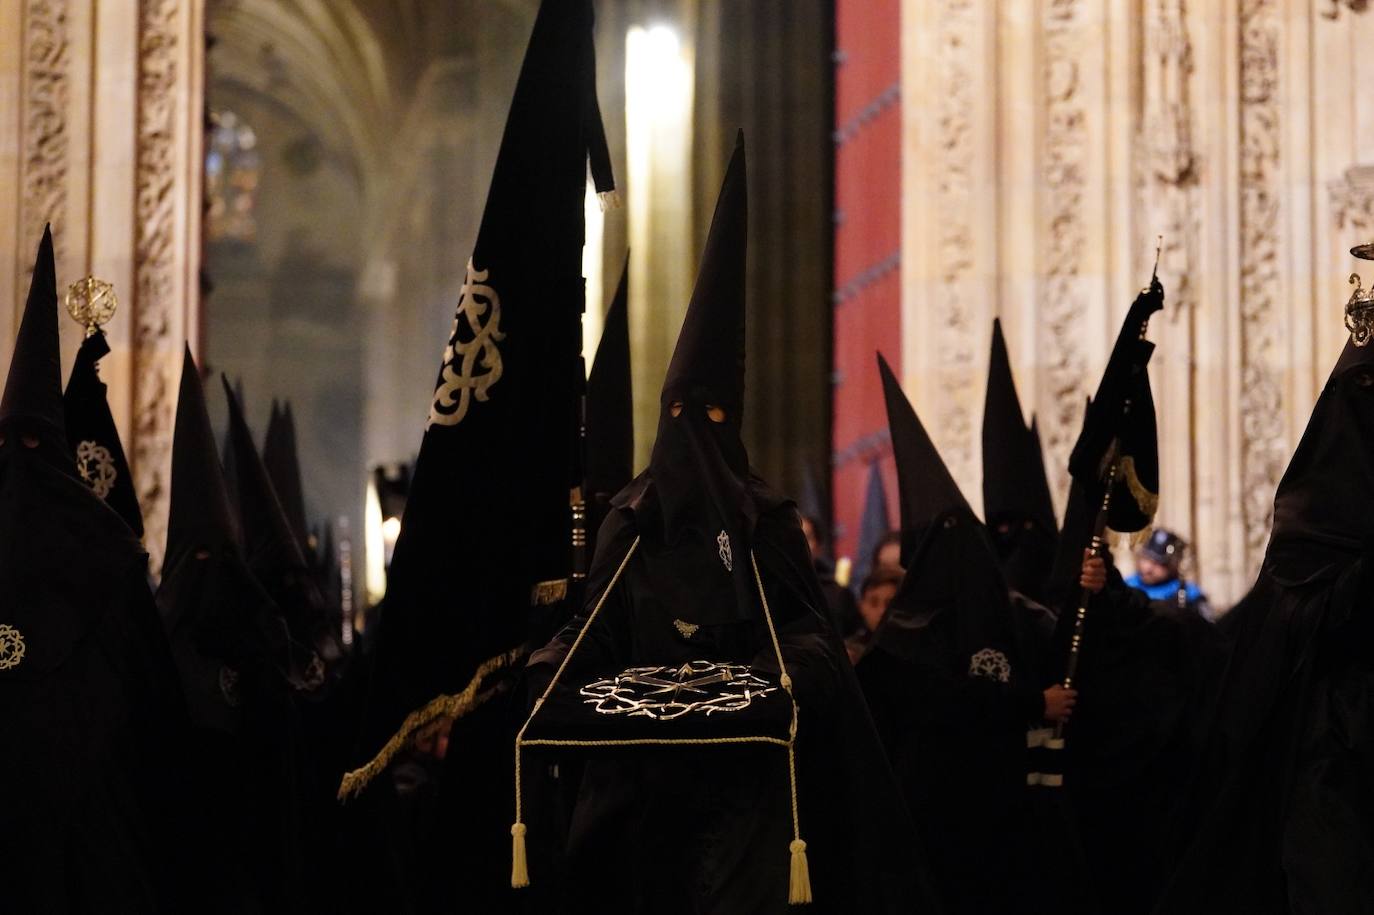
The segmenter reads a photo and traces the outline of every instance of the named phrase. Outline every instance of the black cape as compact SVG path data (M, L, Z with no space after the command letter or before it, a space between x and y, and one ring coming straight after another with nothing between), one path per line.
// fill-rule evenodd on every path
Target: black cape
M1255 588L1222 620L1232 648L1205 740L1205 749L1178 832L1187 849L1158 908L1158 912L1351 913L1374 911L1374 719L1369 712L1374 692L1374 618L1369 611L1374 531L1374 351L1347 344L1313 410L1309 424L1278 489L1271 540Z

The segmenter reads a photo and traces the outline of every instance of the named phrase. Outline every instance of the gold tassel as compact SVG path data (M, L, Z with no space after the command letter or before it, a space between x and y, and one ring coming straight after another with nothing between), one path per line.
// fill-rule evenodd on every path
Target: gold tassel
M511 826L512 844L512 863L511 884L512 888L523 888L529 885L529 880L525 840L526 828L525 824L518 822Z
M810 904L813 900L809 874L809 867L806 851L806 842L797 837L790 844L791 857L789 903L793 905Z

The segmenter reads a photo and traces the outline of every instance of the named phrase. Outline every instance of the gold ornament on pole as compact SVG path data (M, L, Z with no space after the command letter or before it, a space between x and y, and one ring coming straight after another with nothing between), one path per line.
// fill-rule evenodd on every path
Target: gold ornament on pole
M1352 343L1358 347L1366 346L1374 336L1374 288L1363 289L1360 276L1356 273L1351 273L1348 282L1356 287L1345 307L1344 323L1351 336ZM1362 244L1351 248L1350 252L1354 257L1365 260L1374 260L1374 244Z
M69 315L86 329L86 336L92 336L114 316L118 304L113 285L89 275L88 277L70 285L66 297L66 305Z

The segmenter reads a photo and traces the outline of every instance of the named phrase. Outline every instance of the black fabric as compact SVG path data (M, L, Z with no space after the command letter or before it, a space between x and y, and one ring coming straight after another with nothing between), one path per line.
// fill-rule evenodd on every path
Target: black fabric
M567 582L572 572L570 490L583 482L575 458L581 372L581 319L586 291L581 273L585 187L589 148L600 142L586 93L593 84L592 11L590 0L544 0L539 9L519 77L431 409L390 570L357 762L371 761L412 712L467 687L479 665L522 645L533 626L531 604L537 584ZM459 353L480 335L489 344L466 359ZM511 752L502 746L455 748L454 752Z
M595 551L594 536L610 509L610 499L634 478L633 405L628 316L628 277L629 257L627 253L620 280L603 324L603 330L587 383L586 408L586 464L584 494L588 507L587 525L591 554Z
M1276 496L1273 533L1258 580L1249 594L1223 618L1221 627L1231 642L1230 657L1205 737L1204 752L1177 835L1187 846L1158 912L1353 913L1374 909L1374 785L1369 776L1374 743L1368 711L1374 691L1374 618L1369 614L1371 472L1374 459L1374 351L1347 344L1320 396Z
M590 751L570 827L565 911L787 912L788 846L791 836L786 751L776 746ZM798 795L802 837L807 841L815 911L911 912L933 910L924 865L843 650L828 626L794 507L753 484L758 513L752 543L799 706ZM660 588L663 569L637 552L586 634L563 676L573 683L586 681L595 671L709 659L740 661L777 675L772 645L761 616L743 620L721 617L703 602L700 628L688 638L672 623L688 606L665 607ZM531 693L538 696L567 652L640 529L635 511L625 509L607 518L590 578L587 607L555 641L530 659Z
M982 432L983 476L983 514L1008 585L1037 600L1047 599L1047 580L1057 543L1058 531L1037 426L1025 424L999 319L994 319Z
M1198 751L1197 738L1207 697L1214 688L1224 657L1219 634L1209 622L1170 603L1149 601L1142 592L1126 587L1114 567L1109 566L1109 585L1089 603L1075 685L1079 701L1064 734L1063 766L1065 786L1082 840L1094 893L1104 913L1147 913L1159 895L1171 858L1170 827ZM1061 673L1073 626L1072 610L1060 617L1055 673Z
M98 376L98 361L110 351L103 331L97 330L94 334L87 336L78 351L63 399L66 439L71 446L81 477L103 501L119 514L139 539L143 534L143 521L130 470L106 396L106 387Z
M146 555L124 521L77 480L64 439L51 239L45 232L0 412L0 654L0 719L3 723L0 782L7 787L0 841L0 896L6 909L18 912L185 911L188 823L183 760L187 718L175 671L146 581Z
M156 596L191 713L190 765L207 823L198 843L199 879L217 911L299 910L304 898L300 835L298 736L288 680L290 661L287 628L274 603L250 573L240 553L198 371L188 348L184 356L174 435L169 532L162 581Z
M1103 480L1109 457L1115 456L1119 471L1113 486L1107 525L1118 532L1135 532L1152 522L1154 505L1144 504L1127 480L1132 472L1141 488L1156 497L1159 489L1156 417L1147 367L1155 345L1144 337L1150 316L1163 307L1164 290L1157 278L1139 294L1126 315L1095 395L1090 400L1082 429L1069 458L1069 473L1084 487L1090 504L1101 504Z

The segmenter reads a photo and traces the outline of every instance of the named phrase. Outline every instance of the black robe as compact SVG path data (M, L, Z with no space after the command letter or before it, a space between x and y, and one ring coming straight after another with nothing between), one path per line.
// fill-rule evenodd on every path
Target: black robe
M1222 662L1221 639L1210 622L1169 602L1151 602L1142 591L1126 587L1112 566L1107 587L1089 604L1075 684L1079 701L1065 730L1064 787L1076 820L1094 896L1102 913L1144 913L1150 911L1167 874L1171 822L1197 752L1197 735L1206 698L1214 684ZM1073 610L1061 615L1059 671L1071 636Z
M146 579L146 556L126 524L77 480L31 452L24 454L14 427L0 430L8 440L0 467L0 626L23 637L26 653L16 665L0 671L0 785L7 786L0 822L0 908L14 912L185 912L188 822L196 813L187 807L183 757L187 722L180 686Z
M1035 912L1041 894L1034 856L1034 814L1026 782L1029 761L1026 731L1043 716L1043 649L1047 642L1042 618L1018 600L1013 605L1011 628L990 638L987 647L1007 663L1006 680L972 671L968 653L960 647L955 612L938 612L929 624L913 631L905 628L899 615L884 622L857 668L857 674L910 811L928 851L936 883L949 912Z
M639 749L589 755L569 829L566 902L568 911L747 912L786 912L791 824L785 755L776 746ZM930 912L922 862L845 655L830 626L795 509L791 504L763 494L753 485L759 512L751 539L800 712L797 768L801 834L807 843L815 911ZM712 614L713 603L693 600L694 576L674 574L647 548L633 556L564 674L564 682L580 683L602 673L644 664L673 665L698 660L742 662L777 675L773 649L760 612L747 619ZM529 662L536 696L552 676L640 530L631 509L622 506L603 524L589 581L587 610ZM699 629L685 637L672 623L696 601ZM733 593L729 575L722 578L722 606ZM696 598L710 596L703 582Z

